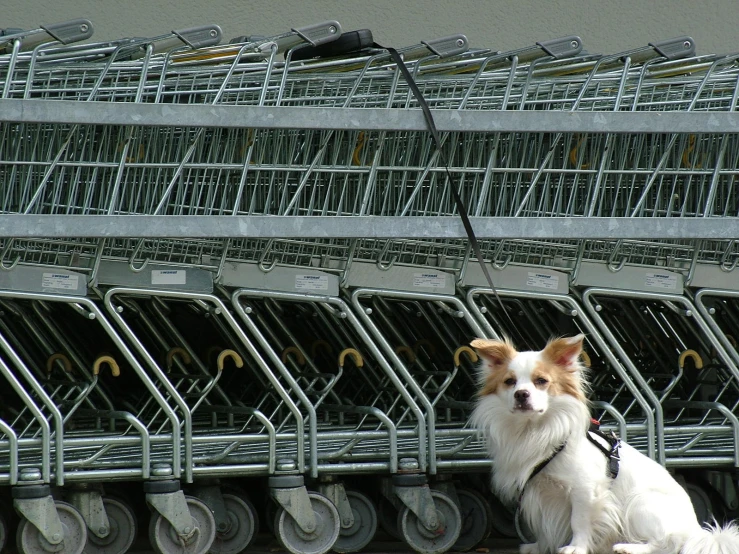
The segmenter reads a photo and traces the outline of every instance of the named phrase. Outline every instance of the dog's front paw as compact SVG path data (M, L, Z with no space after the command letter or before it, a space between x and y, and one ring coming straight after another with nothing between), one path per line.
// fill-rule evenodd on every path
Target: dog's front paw
M529 543L525 544L521 544L519 548L519 554L540 554L539 547L537 543Z
M558 554L588 554L587 548L578 547L578 546L569 545L558 549Z

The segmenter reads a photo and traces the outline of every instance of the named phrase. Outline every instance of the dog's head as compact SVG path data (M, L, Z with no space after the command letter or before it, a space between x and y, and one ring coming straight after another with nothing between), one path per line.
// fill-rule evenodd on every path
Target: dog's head
M542 351L518 352L509 341L478 339L471 342L471 346L475 348L482 359L480 397L495 395L512 414L519 414L524 417L535 418L545 413L552 404L560 400L573 398L581 402L585 402L584 386L582 374L583 369L579 361L584 335L551 340Z

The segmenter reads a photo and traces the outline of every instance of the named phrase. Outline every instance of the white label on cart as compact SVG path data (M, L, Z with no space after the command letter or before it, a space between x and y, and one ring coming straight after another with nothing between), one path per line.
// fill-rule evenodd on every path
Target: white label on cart
M446 274L440 273L413 273L413 286L421 288L442 288L446 287Z
M151 285L186 285L186 270L152 270L151 275Z
M79 278L77 275L73 275L53 273L43 273L42 280L42 288L65 290L77 290L79 282Z
M528 272L527 282L527 286L546 289L549 290L557 290L559 286L559 276L544 273Z
M678 284L677 275L658 273L651 273L647 272L646 277L645 286L652 288L663 289L668 289L672 290L677 289Z
M329 281L328 280L328 276L324 275L295 275L295 290L328 290Z

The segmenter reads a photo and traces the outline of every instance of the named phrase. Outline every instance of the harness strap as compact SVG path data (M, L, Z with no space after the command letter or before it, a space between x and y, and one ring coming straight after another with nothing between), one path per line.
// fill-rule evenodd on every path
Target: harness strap
M525 542L531 542L531 540L524 532L523 527L521 524L521 503L528 483L546 467L566 446L566 441L556 448L550 456L536 465L521 489L518 499L517 505L514 516L514 522L517 533L520 539Z
M609 435L600 430L600 423L595 420L591 420L590 428L586 434L588 440L598 448L608 458L608 468L609 476L614 480L617 476L619 471L620 461L619 450L621 442L619 438L613 433ZM557 447L550 456L535 466L522 488L518 500L520 504L524 494L526 487L530 481L544 469L565 447L567 443L565 442Z
M547 458L535 466L528 478L526 482L521 489L518 501L520 505L520 503L524 495L526 487L530 481L544 469L566 446L566 442L555 449L553 453Z
M608 461L608 472L610 477L614 479L618 476L620 465L620 457L619 452L621 441L612 431L610 435L600 430L600 423L592 419L590 427L586 435L589 441L597 447L606 457Z
M611 479L618 477L620 462L619 450L621 443L620 439L612 432L609 436L600 430L600 423L593 419L586 435L589 441L593 444L607 457L608 463L608 473ZM566 446L566 441L556 449L548 458L537 464L521 489L518 499L518 502L514 517L514 521L517 532L521 540L528 541L531 539L524 534L520 519L521 517L521 503L528 483L546 467Z

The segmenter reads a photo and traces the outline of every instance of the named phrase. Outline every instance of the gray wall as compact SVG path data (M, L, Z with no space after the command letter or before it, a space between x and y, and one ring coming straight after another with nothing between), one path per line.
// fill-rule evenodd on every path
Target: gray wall
M448 1L432 0L350 0L338 1L316 0L258 0L0 0L0 27L34 28L41 24L82 17L92 20L95 27L94 39L103 40L129 36L156 36L175 29L213 22L221 26L226 40L244 34L277 34L289 28L330 19L337 19L345 29L370 28L379 43L396 46L410 45L422 40L461 32L468 36L472 46L506 50L525 46L540 40L573 34L581 35L585 47L589 52L613 53L643 45L651 41L687 34L695 39L699 53L727 53L739 51L736 28L739 5L738 0L626 0L616 1L466 0Z

